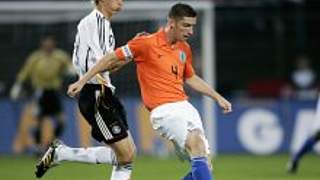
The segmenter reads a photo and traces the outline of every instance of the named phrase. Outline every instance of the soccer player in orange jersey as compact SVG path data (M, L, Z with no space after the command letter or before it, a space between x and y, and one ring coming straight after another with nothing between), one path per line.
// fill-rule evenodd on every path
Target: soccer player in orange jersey
M212 180L212 175L210 169L211 165L208 164L209 150L208 142L204 134L203 126L198 112L188 101L188 97L183 88L183 84L185 83L195 90L214 99L226 114L232 111L231 103L214 90L204 81L200 77L196 75L192 66L192 54L191 49L186 41L193 33L193 28L196 23L196 13L193 8L186 4L177 3L173 6L169 12L167 24L157 32L149 35L139 36L129 41L126 45L116 49L114 53L107 55L75 83L69 86L68 93L71 96L75 96L82 88L86 82L96 74L107 70L112 71L122 67L127 61L134 61L137 65L137 73L144 105L148 108L151 113L151 121L153 128L163 136L174 143L180 152L185 152L188 156L191 163L192 170L182 179L187 180Z

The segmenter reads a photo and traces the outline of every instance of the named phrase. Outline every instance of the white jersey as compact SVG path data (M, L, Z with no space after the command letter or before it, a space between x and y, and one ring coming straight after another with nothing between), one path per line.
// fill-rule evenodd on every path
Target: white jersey
M114 51L115 45L115 41L113 33L111 28L110 21L100 12L95 8L91 13L82 19L79 23L77 29L77 34L75 39L73 55L73 64L77 71L80 76L81 77L101 59L105 55ZM114 89L109 76L109 72L105 72L101 74L104 78L106 82L105 85L113 89ZM94 84L98 84L97 78L95 77L90 80L86 83Z

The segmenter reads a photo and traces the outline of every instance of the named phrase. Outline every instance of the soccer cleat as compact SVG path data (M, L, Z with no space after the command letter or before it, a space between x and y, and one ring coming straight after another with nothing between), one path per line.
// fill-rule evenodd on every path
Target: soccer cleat
M298 166L298 162L296 161L290 160L287 165L287 172L291 174L295 174L297 172Z
M63 145L63 143L59 140L55 140L55 141L51 143L50 147L48 149L37 164L35 174L37 178L41 178L46 172L49 168L53 167L59 164L57 160L56 150L58 147Z

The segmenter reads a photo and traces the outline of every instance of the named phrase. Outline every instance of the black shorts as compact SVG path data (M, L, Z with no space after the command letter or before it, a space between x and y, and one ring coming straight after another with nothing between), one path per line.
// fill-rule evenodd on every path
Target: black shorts
M38 115L39 117L56 115L62 111L60 98L59 96L59 92L58 92L55 90L43 90L40 95L37 101L38 103L39 112Z
M126 113L123 106L117 97L113 95L112 91L107 87L105 86L104 94L102 95L101 85L93 84L86 84L81 91L79 97L79 108L81 113L85 118L91 126L91 133L93 138L100 142L104 142L108 144L116 142L127 137L128 135L128 127L126 117Z

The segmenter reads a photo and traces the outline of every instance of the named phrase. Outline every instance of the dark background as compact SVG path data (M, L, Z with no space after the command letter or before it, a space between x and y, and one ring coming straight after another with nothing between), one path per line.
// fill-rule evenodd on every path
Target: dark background
M308 0L297 3L292 1L278 0L280 1L270 0L238 0L228 1L218 0L215 10L215 28L217 67L217 88L222 91L231 95L237 95L248 91L251 84L257 82L279 82L287 83L296 57L302 55L308 56L312 61L312 67L319 75L320 69L320 52L319 48L320 34L320 3L316 0ZM19 69L20 69L29 53L37 48L40 38L47 33L54 34L59 41L58 46L71 54L73 48L73 44L77 22L71 23L43 24L0 24L0 96L6 96L7 95ZM156 30L151 22L131 22L126 24L114 22L112 25L114 30L117 42L117 46L123 45L126 41L142 29L152 32ZM130 82L130 88L118 88L118 93L133 96L138 96L138 91L135 76L129 74L134 73L133 64L120 71L122 73L116 73L113 78L115 85ZM191 42L192 46L197 46L194 48L204 48L195 42ZM137 26L134 31L128 30L127 26ZM195 36L201 36L198 31ZM195 63L196 68L200 66Z

